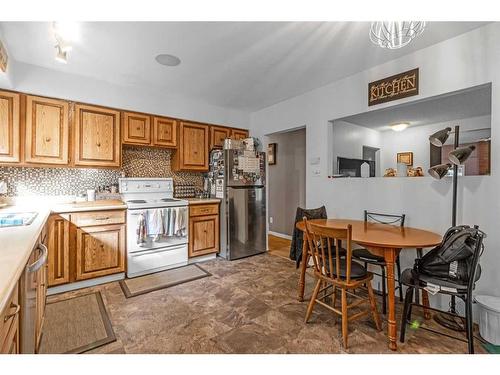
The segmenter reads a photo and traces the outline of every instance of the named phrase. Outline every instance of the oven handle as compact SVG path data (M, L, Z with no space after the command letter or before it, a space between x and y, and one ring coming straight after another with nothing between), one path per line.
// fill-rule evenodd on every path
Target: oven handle
M48 250L46 246L42 243L38 244L38 248L41 252L41 254L39 258L32 264L27 266L27 270L30 274L37 271L46 263L48 254Z

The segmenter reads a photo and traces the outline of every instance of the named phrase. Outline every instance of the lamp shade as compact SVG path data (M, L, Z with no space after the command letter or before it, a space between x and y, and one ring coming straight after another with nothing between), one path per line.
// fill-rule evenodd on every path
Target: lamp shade
M475 149L475 145L469 145L471 146L462 147L458 148L453 151L450 152L448 156L450 161L454 164L457 165L462 165L467 159Z
M450 133L452 129L448 127L439 131L438 131L430 136L429 139L430 143L438 147L442 147L448 138Z
M432 167L428 170L429 175L436 179L441 179L446 175L448 171L448 170L453 166L449 163L445 164L442 164L436 165Z

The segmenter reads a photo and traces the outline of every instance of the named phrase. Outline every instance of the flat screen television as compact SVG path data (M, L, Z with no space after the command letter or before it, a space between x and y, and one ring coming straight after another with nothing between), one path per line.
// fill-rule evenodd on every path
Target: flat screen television
M375 161L347 158L341 157L337 157L337 167L338 173L343 175L347 177L361 177L361 165L364 163L368 163L370 168L370 177L375 177Z

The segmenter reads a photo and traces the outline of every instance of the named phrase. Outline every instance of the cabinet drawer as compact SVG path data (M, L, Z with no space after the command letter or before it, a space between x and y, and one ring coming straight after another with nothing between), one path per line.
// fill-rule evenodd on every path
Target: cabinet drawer
M100 211L88 212L74 213L70 215L72 223L79 227L90 226L102 225L115 224L121 224L125 223L125 210L115 210L113 211Z
M216 214L215 215L219 213L219 205L217 204L208 204L204 205L196 205L190 206L189 213L190 211L190 216L195 216L212 215Z
M19 314L20 308L19 303L18 286L16 285L2 312L0 312L0 354L9 354L13 345L12 340L18 340L19 324ZM15 347L18 348L18 341Z

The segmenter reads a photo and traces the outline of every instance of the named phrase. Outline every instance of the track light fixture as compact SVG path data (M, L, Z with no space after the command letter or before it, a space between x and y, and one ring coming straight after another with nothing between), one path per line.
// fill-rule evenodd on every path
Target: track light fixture
M67 52L62 50L60 46L58 45L55 46L56 50L56 56L55 58L58 62L66 64L67 62Z

